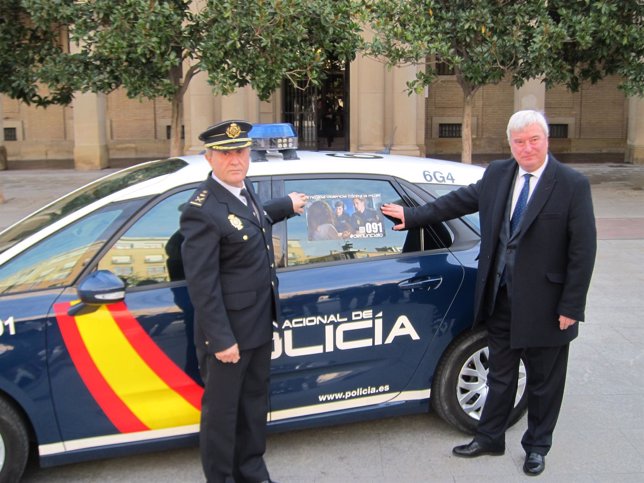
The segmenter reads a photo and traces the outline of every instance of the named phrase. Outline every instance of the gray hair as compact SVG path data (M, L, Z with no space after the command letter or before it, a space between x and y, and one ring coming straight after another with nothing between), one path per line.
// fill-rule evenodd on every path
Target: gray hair
M532 124L538 124L542 129L547 139L549 135L549 130L547 122L543 113L533 110L521 110L513 114L509 120L506 131L508 142L510 142L510 135L512 131L521 130Z

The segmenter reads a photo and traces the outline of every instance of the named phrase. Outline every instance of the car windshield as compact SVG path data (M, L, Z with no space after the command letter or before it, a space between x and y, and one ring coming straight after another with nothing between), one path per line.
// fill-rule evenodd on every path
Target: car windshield
M4 251L34 233L70 214L94 202L111 194L135 184L157 177L175 172L188 164L184 160L176 158L155 161L132 167L104 177L63 197L29 216L0 234L0 254Z

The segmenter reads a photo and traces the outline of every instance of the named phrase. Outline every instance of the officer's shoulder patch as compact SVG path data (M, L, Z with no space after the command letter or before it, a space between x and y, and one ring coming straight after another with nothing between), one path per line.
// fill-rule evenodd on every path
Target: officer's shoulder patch
M195 194L189 203L195 206L202 207L208 195L208 190L205 189Z

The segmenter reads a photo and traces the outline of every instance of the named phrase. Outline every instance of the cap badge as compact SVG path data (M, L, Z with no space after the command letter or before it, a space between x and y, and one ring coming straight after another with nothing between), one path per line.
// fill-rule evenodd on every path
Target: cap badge
M227 129L226 131L226 135L230 138L237 138L241 133L242 132L240 127L236 123L232 123Z
M228 219L232 226L238 230L242 230L243 228L243 224L241 220L235 215L233 214L228 214Z

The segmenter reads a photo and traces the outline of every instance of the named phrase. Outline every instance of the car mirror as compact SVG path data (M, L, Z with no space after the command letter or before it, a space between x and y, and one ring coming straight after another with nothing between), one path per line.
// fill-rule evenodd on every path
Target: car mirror
M68 314L72 316L77 314L82 310L88 306L99 306L105 304L120 302L124 300L125 296L125 285L123 281L112 272L108 270L98 270L93 272L80 282L77 289L78 295L81 302L73 306L68 310Z

